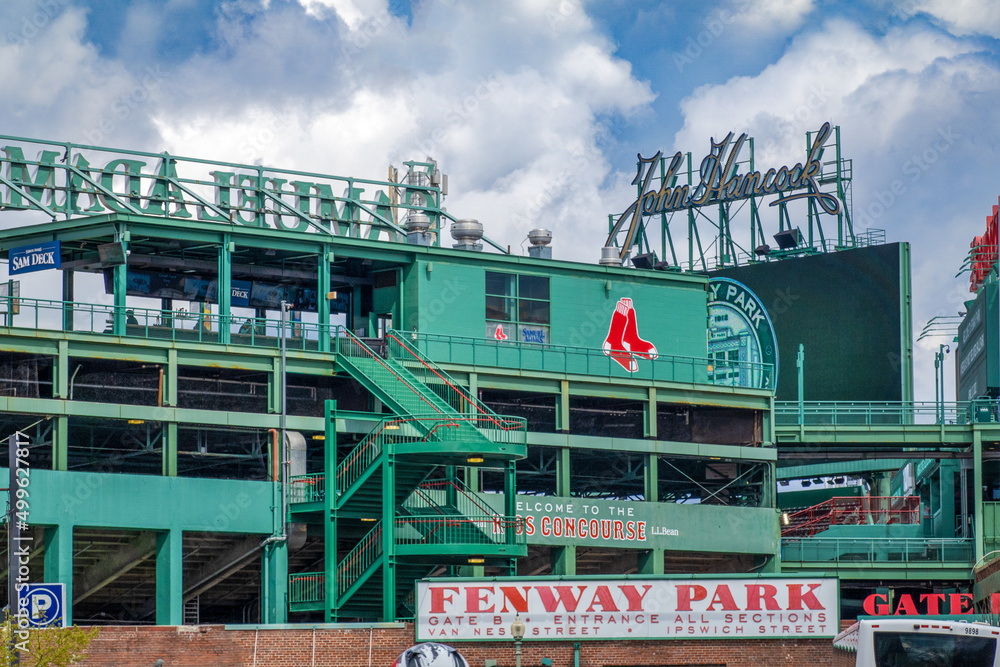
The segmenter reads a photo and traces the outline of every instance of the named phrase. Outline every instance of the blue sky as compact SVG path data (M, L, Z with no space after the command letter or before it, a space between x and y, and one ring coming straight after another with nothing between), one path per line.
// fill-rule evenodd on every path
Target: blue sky
M933 315L955 315L970 296L965 276L953 278L1000 193L1000 6L989 0L734 0L657 2L650 0L208 0L6 0L0 4L0 133L377 178L392 164L432 154L450 176L449 210L460 217L478 217L494 239L517 248L532 226L552 228L556 257L592 262L598 258L608 214L622 211L631 201L636 154L682 151L704 156L710 138L748 131L757 140L759 164L778 166L802 160L804 134L829 121L842 128L844 155L853 159L855 229L884 228L888 240L913 243L914 325L918 329ZM931 398L934 341L920 343L915 352L918 397Z

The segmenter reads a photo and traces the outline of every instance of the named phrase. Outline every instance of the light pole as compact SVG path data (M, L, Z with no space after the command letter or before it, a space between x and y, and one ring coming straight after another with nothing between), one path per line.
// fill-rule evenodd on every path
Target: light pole
M935 354L935 384L936 406L936 420L939 424L944 423L945 419L944 378L944 357L946 353L950 352L950 347L945 344L939 344L939 352Z
M524 636L526 627L520 618L518 613L510 627L511 634L515 641L515 667L521 667L521 641Z

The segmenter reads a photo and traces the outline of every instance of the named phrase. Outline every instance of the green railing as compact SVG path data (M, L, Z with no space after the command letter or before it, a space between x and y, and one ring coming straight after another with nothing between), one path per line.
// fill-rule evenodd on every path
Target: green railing
M421 386L418 380L408 373L404 369L370 348L367 344L348 330L344 329L344 335L337 340L337 352L340 356L389 394L410 414L420 414L433 413L448 414L454 411L448 403L427 388Z
M431 480L420 484L404 502L403 507L413 514L430 514L430 509L441 515L447 514L446 510L450 510L452 514L456 513L463 516L480 515L489 515L504 518L480 498L458 479Z
M337 466L335 489L339 497L357 482L384 450L395 445L428 442L444 443L451 442L478 442L491 446L495 444L526 445L526 419L518 417L493 417L481 415L459 415L445 416L438 414L434 415L383 418L375 427ZM291 502L309 502L322 500L326 493L325 475L320 473L291 477Z
M895 563L917 563L921 564L951 562L968 563L971 568L974 551L974 541L970 539L951 538L822 538L782 539L781 556L783 562L837 562L844 566L868 564L875 565L889 565Z
M351 587L382 553L383 549L382 540L382 525L379 521L338 564L337 575L337 594L339 598Z
M990 409L977 415L973 409L983 404L976 402L957 402L939 403L930 401L881 402L801 402L775 402L775 420L777 425L872 425L949 424L966 424L975 420L988 421L995 418Z
M325 476L322 472L313 474L294 476L290 477L289 494L289 501L292 503L305 503L319 501L325 497Z
M513 545L526 545L526 536L523 527L523 521L520 517L510 518L495 514L466 516L443 516L439 514L409 516L396 519L396 545L482 545L486 546Z
M450 405L456 412L477 414L498 417L494 411L487 406L431 360L419 351L410 333L410 340L405 333L393 330L386 334L389 356L399 362L419 381L433 391Z
M114 335L116 319L119 323L119 335L130 337L211 343L227 342L227 344L278 348L281 343L281 321L273 319L251 318L174 310L153 309L39 299L0 297L0 326L38 330L65 331ZM320 325L316 323L285 322L285 344L288 349L318 350L321 337L343 337L346 330L338 325ZM227 334L228 341L223 340L222 332Z
M489 515L454 517L444 517L437 515L399 517L395 521L395 544L400 545L454 545L501 546L526 545L526 538L522 518L508 518L493 514ZM337 593L339 599L361 577L381 555L383 550L382 527L379 521L372 529L340 562L337 569ZM289 574L289 598L291 603L323 602L325 595L325 573L321 572Z
M504 341L457 336L411 332L402 336L411 338L409 345L425 357L441 363L512 368L523 370L654 381L664 381L725 386L773 386L773 368L770 364L718 361L710 359L660 354L655 360L635 358L635 373L627 370L632 355L626 352L616 352L609 356L597 349ZM613 356L621 356L623 364Z
M309 573L298 573L289 575L289 601L292 603L300 603L323 602L325 595L325 573L321 572L313 572Z

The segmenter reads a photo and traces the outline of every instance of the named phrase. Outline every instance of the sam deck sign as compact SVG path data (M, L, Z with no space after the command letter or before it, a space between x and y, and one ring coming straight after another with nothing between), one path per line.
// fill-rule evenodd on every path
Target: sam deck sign
M13 275L61 267L60 240L35 245L12 248L9 252L9 273Z
M451 641L510 639L509 626L518 614L526 627L525 639L573 640L750 638L781 637L833 637L839 629L839 592L837 579L754 578L750 579L620 579L495 579L487 581L443 580L417 582L416 641L447 639Z

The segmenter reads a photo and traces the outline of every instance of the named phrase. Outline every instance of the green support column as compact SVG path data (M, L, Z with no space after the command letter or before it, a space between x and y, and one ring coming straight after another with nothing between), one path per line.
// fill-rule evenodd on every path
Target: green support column
M638 570L640 574L664 574L664 567L665 549L657 548L638 552Z
M52 469L62 471L68 470L68 417L64 416L54 418L52 440Z
M761 503L761 507L769 507L776 508L776 486L777 488L776 465L773 461L766 464L765 480L763 487Z
M648 400L644 407L644 433L645 437L653 438L657 438L657 396L655 387L648 388Z
M113 333L117 335L124 335L126 331L126 296L127 274L127 265L124 264L113 267L114 291L114 296ZM130 236L129 231L121 231L121 241L126 253Z
M561 546L553 546L550 553L551 566L553 575L576 575L576 547L573 545ZM556 496L569 498L571 489L570 482L571 476L570 455L570 448L559 448L556 457Z
M57 526L45 526L44 531L45 550L44 555L44 582L49 583L64 583L66 590L66 614L67 624L72 624L73 558L73 526L69 524Z
M223 234L223 242L219 247L218 266L218 292L217 296L219 312L219 343L228 344L231 339L231 298L232 294L231 283L231 275L232 253L235 249L235 245L231 240L230 234Z
M183 535L180 529L172 529L166 532L157 534L156 547L156 625L183 625Z
M504 480L504 512L506 516L516 516L516 465L514 461L508 461L506 474Z
M553 546L551 550L551 561L552 575L557 576L564 575L571 576L576 574L576 546L571 545L565 546Z
M383 552L383 599L382 622L388 622L396 621L395 533L395 469L394 452L390 449L382 453L383 459L382 528Z
M163 476L177 476L178 448L178 426L176 422L168 422L163 426L162 441L162 472Z
M63 305L63 330L68 331L73 331L73 308L71 304L75 300L74 293L74 272L71 270L66 270L62 272L62 285L63 291L62 295Z
M471 396L478 399L479 395L478 388L478 374L474 372L470 372L468 377L469 391ZM474 413L476 409L471 405L465 405L463 409L470 413Z
M57 343L57 355L54 361L55 366L53 370L54 375L53 398L65 399L69 398L70 361L68 351L68 341L60 339Z
M335 484L332 482L327 485L324 500L324 508L326 519L324 527L325 617L326 622L337 621L336 597L337 593L336 578L336 565L339 561L337 551L337 513ZM335 480L337 467L336 400L327 400L325 406L324 474L326 480Z
M563 448L557 450L556 469L556 495L562 497L570 497L571 493L571 483L570 448Z
M645 454L644 477L644 497L647 502L658 502L658 464L659 456L655 454Z
M330 350L332 332L330 330L330 302L328 295L331 290L331 263L334 259L334 254L328 245L324 245L318 259L317 274L317 290L318 298L317 302L319 331L319 351L326 352Z
M982 469L983 465L982 452L982 432L978 425L973 425L973 456L974 468L973 490L974 508L973 527L975 538L975 561L977 564L984 554L983 492L983 478Z
M557 424L556 428L560 431L568 431L570 427L570 423L569 416L570 412L569 405L569 382L565 380L560 381L560 392L558 398L556 417Z
M168 350L168 360L164 375L163 400L165 406L176 407L178 400L178 368L177 351L174 347Z
M262 599L261 603L262 613L262 622L266 624L286 623L288 611L288 556L287 541L278 541L270 544L262 550Z

